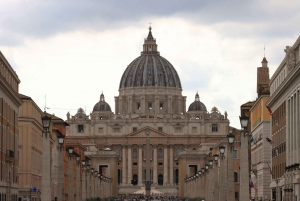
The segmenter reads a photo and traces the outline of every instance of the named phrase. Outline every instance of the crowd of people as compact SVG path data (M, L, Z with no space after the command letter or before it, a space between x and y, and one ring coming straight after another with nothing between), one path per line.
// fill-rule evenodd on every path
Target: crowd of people
M176 196L149 196L149 197L142 195L134 195L130 196L121 196L116 200L119 201L181 201L180 197Z

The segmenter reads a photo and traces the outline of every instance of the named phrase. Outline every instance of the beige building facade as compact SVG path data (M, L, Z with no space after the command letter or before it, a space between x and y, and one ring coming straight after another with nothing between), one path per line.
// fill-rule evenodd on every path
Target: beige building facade
M41 117L44 115L42 111L30 97L20 94L19 95L23 102L20 108L19 119L19 127L18 125L19 133L18 147L19 163L18 171L19 173L19 197L23 199L26 198L31 198L32 201L39 201L40 196L42 173L42 158L43 154L42 149L43 140L42 133L43 128L42 127Z
M273 143L272 146L272 168L273 176L271 184L272 192L272 198L275 200L294 200L300 197L299 166L300 162L299 147L300 141L299 134L300 116L299 112L300 104L300 43L300 37L299 37L292 46L286 46L285 51L286 55L271 78L270 83L270 98L266 104L273 112L271 119L271 131Z
M18 94L20 81L15 71L10 65L2 53L0 51L0 137L0 180L0 199L10 201L16 201L18 196L18 147L18 121L19 107L22 102Z
M113 195L121 194L142 193L144 189L146 162L146 141L148 132L150 141L150 172L152 184L151 194L183 195L184 178L188 175L195 174L202 168L204 161L184 158L184 154L189 151L205 154L209 153L209 147L204 144L213 144L226 137L228 133L229 123L226 111L223 115L215 106L209 111L201 101L198 92L195 96L195 101L186 108L186 97L182 95L182 89L179 76L170 62L161 56L157 49L156 39L152 35L151 26L148 36L144 41L143 50L140 56L133 60L126 68L120 81L119 90L119 95L115 97L115 112L113 113L103 94L100 95L100 100L95 105L91 114L87 114L80 107L76 114L67 114L67 121L70 126L67 129L67 139L82 144L86 149L85 154L91 158L92 167L107 177L112 178L113 184L118 185L118 189L113 189ZM116 153L115 160L98 160L97 157L105 157L104 148L109 148Z
M265 56L262 61L262 66L257 68L257 91L258 97L254 104L250 109L251 115L251 132L252 134L250 138L251 148L251 180L254 186L251 190L251 195L252 199L258 200L265 199L271 199L271 194L270 184L272 177L269 168L272 164L271 157L271 152L272 146L266 139L271 139L270 114L268 110L265 105L268 100L270 96L269 80L269 69L267 65L268 63Z

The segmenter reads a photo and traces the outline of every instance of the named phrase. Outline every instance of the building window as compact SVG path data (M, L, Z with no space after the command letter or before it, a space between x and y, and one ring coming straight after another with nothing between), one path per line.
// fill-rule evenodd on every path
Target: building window
M162 166L164 164L161 162L159 162L158 165Z
M137 103L137 109L140 109L141 106L140 103Z
M175 127L175 132L178 133L182 132L182 128L180 127Z
M116 148L115 151L117 154L118 156L120 153L120 152L119 148Z
M236 172L234 172L234 182L238 182L238 173Z
M159 109L162 110L163 108L163 103L160 103Z
M133 166L137 166L137 162L133 162Z
M137 149L133 149L133 158L136 159L137 157Z
M78 132L84 132L84 125L78 125Z
M163 158L163 153L162 149L159 149L158 152L158 158Z
M114 133L119 133L120 132L120 128L114 128Z
M197 133L197 127L192 127L192 133Z
M136 132L137 131L137 127L133 127L133 132Z
M98 128L98 133L103 133L103 128L101 127L102 128Z
M212 124L212 132L218 132L218 125L216 124Z
M180 148L176 148L176 156L178 156L181 151L181 149Z
M233 155L234 158L238 158L238 151L236 150L234 150Z
M158 127L158 131L162 132L163 131L162 127Z
M148 109L151 110L152 110L152 102L149 102L148 105Z
M239 197L239 192L235 192L235 199L238 199Z

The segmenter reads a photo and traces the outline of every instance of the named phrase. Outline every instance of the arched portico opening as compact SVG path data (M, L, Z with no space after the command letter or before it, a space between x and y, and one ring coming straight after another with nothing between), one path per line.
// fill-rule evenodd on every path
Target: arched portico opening
M164 175L160 174L158 176L158 185L163 185L163 176Z
M139 184L138 183L138 177L135 173L133 176L133 180L132 184L135 185Z

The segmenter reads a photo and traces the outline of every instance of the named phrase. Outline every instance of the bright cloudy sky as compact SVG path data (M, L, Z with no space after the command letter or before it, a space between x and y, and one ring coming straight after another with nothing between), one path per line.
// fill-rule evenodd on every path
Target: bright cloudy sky
M132 60L139 56L142 50L143 40L147 36L149 23L152 22L152 32L157 41L158 49L163 57L169 60L176 69L180 77L183 89L183 95L187 96L187 108L194 100L195 93L199 91L200 99L206 106L208 110L215 106L223 113L227 111L232 126L239 128L240 105L248 101L256 100L256 69L261 66L265 46L265 52L269 65L271 76L285 56L284 51L285 46L292 45L299 36L300 24L300 0L253 0L249 1L229 0L210 1L198 0L154 0L150 1L130 0L123 1L111 0L107 1L97 0L46 0L40 1L26 0L22 1L14 0L0 0L0 50L17 73L21 81L19 92L31 97L42 110L45 104L45 94L48 112L65 119L68 110L73 116L80 106L89 114L98 101L102 90L105 95L106 100L114 111L114 96L118 96L118 87L123 71Z

